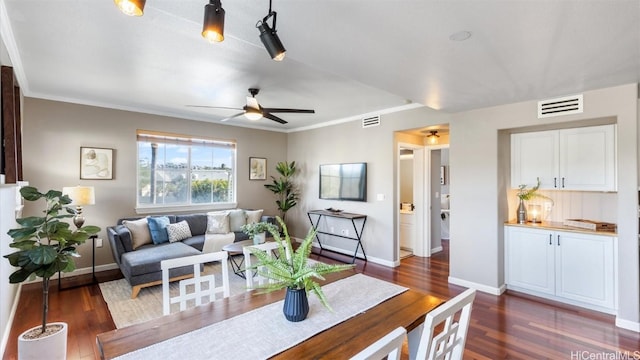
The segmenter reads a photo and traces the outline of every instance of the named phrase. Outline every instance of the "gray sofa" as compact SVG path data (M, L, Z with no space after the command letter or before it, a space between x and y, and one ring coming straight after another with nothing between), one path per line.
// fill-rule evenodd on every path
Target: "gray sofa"
M204 214L172 215L157 215L168 217L170 223L174 224L184 220L188 223L192 236L183 240L174 242L166 242L158 244L151 243L142 245L134 249L134 243L132 233L122 222L126 220L138 220L142 217L132 218L123 218L118 220L117 225L108 227L107 233L114 259L121 271L132 287L132 298L136 298L140 290L145 287L157 285L162 283L162 273L160 264L162 260L201 254L205 243L208 217ZM192 276L192 267L185 267L172 270L169 277L174 280ZM242 231L233 231L233 242L249 239ZM275 223L275 217L269 216L262 216L260 221Z

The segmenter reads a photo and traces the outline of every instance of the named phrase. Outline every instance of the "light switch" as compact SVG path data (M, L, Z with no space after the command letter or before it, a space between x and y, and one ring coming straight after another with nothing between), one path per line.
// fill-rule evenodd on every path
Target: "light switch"
M383 194L377 194L377 201L384 201L385 199L385 195Z

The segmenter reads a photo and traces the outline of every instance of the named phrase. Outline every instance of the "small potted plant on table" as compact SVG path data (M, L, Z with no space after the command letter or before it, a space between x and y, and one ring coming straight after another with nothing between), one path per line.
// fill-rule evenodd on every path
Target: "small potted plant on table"
M273 224L266 222L258 222L254 223L242 225L241 229L244 233L248 235L251 240L253 240L254 245L256 245L264 243L266 239L266 232L273 230L278 231L277 227Z
M315 280L324 280L323 275L354 268L352 264L327 264L320 262L309 263L309 257L316 232L312 227L304 240L294 252L290 237L286 226L281 217L276 218L282 228L284 239L280 235L278 228L272 225L269 231L278 243L278 257L272 257L262 250L250 248L252 253L257 259L256 264L250 267L260 275L275 281L258 286L263 292L269 292L286 288L283 310L286 319L293 322L305 320L309 310L307 294L312 291L327 309L331 309L321 287Z
M35 187L23 187L20 191L23 198L28 201L35 201L43 199L47 202L42 217L34 216L16 219L21 228L11 229L8 233L14 240L9 246L19 251L3 256L9 260L10 264L18 269L9 276L10 283L21 283L33 275L42 278L42 324L24 332L19 336L18 343L19 359L66 359L67 324L62 322L47 324L49 284L50 277L59 272L70 272L76 269L73 257L79 256L75 248L86 241L90 236L99 232L99 227L87 225L74 230L70 230L70 224L60 220L73 217L77 211L70 207L64 207L73 201L60 191L52 190L42 194ZM59 214L63 210L67 214Z

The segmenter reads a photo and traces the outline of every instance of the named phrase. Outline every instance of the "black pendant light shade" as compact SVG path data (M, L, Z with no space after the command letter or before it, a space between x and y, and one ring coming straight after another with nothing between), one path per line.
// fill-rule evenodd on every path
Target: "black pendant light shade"
M270 28L266 21L267 18L273 14L274 16L274 23L275 25L275 11L262 21L258 23L257 27L260 33L260 38L262 42L269 54L272 59L276 61L280 61L284 59L286 50L283 45L278 36L274 25L274 29Z
M114 2L119 9L125 14L131 16L142 16L143 14L145 4L146 0L114 0Z
M224 24L225 10L222 8L220 0L210 0L210 3L205 5L204 19L203 26L202 36L210 42L222 42L224 39Z

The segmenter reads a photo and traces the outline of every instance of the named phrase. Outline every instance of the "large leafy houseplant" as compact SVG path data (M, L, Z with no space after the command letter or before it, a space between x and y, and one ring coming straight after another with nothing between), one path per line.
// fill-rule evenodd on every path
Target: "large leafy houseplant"
M320 262L309 263L309 258L312 248L312 243L316 232L312 227L303 241L294 251L286 225L281 218L276 217L284 235L284 240L275 226L268 229L278 244L278 257L272 257L264 251L258 249L250 248L252 254L257 258L257 262L249 269L254 269L258 274L274 281L258 286L264 293L287 288L294 290L305 290L307 294L312 291L327 309L331 310L324 293L316 280L324 280L324 275L354 268L352 264L328 264ZM287 254L292 254L288 258Z
M276 170L280 175L279 179L271 175L272 183L263 185L277 196L276 201L277 207L280 213L280 217L284 220L286 215L286 212L297 205L297 201L299 197L299 193L293 181L293 178L297 170L295 161L289 162L278 162L276 166Z
M100 227L87 225L73 231L68 223L61 220L73 217L76 213L75 209L65 206L72 202L68 195L63 195L61 191L51 190L41 194L35 187L22 187L20 193L25 200L32 201L45 200L44 216L33 216L15 219L21 227L9 230L8 235L12 237L14 241L9 246L19 251L3 256L8 259L11 265L19 268L9 276L10 283L20 283L28 279L32 274L42 279L42 294L43 292L41 334L45 333L47 326L49 279L58 272L70 272L76 269L74 258L79 256L76 250L77 246L84 243L90 236L99 232Z

